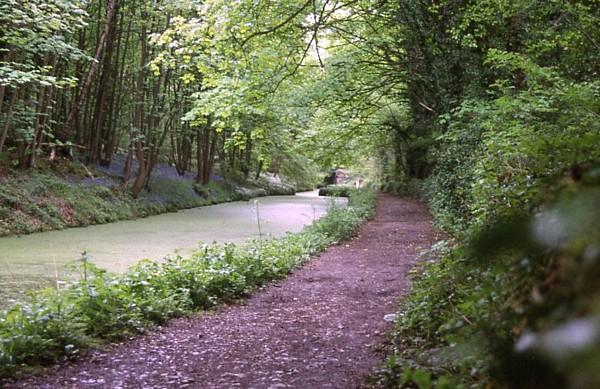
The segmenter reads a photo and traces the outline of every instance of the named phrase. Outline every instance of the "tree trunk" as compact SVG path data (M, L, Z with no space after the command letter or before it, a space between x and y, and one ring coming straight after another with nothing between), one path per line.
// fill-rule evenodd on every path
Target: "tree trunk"
M87 100L87 96L91 83L99 64L105 45L106 38L110 31L112 25L112 21L115 14L117 0L108 0L106 18L103 30L100 34L96 47L94 58L89 68L77 100L74 104L68 116L63 130L58 135L61 140L66 141L72 133L72 128L81 109Z
M142 138L144 124L143 118L145 109L145 85L146 73L145 66L148 58L147 35L145 19L147 16L144 1L140 1L140 5L142 22L140 34L140 42L141 46L139 68L136 81L134 116L133 131L132 136L134 144L134 150L138 163L138 168L137 175L131 190L134 198L138 197L146 182L148 168L144 148L145 144Z
M116 16L112 19L106 41L100 78L96 90L96 101L94 115L94 129L90 137L89 152L89 158L92 163L98 163L101 158L101 142L110 136L107 133L107 119L109 107L108 99L114 94L114 83L109 82L113 79L112 72L112 68L113 54L115 46L116 32L115 19L118 18L118 4L114 12Z
M12 94L9 105L5 120L4 127L2 133L0 137L0 155L1 155L7 136L9 128L11 123L15 105L20 91L12 89Z
M244 175L244 180L248 180L250 173L250 169L252 161L251 159L252 151L252 146L253 148L251 137L249 133L248 132L246 139L246 141L244 151L244 161L241 167L241 169Z
M39 146L42 142L43 134L43 129L42 131L43 123L42 116L45 115L46 109L47 108L46 97L49 93L48 90L51 87L42 87L39 94L37 107L36 112L36 117L34 127L34 131L29 149L29 158L27 164L27 168L35 168L37 163L37 151Z
M133 18L129 18L127 29L125 35L125 42L121 46L121 41L123 33L122 23L125 18L122 16L120 20L119 37L117 47L117 68L118 78L114 96L111 102L112 106L110 110L109 127L109 131L112 136L104 153L104 164L108 166L117 147L120 143L121 138L125 135L125 131L118 130L117 123L123 108L123 93L125 82L126 59L127 57L132 29L132 22ZM119 53L122 49L122 55Z
M210 176L212 172L216 150L217 139L217 135L212 126L211 119L207 118L207 123L198 134L197 145L197 170L196 183L200 185L206 185L210 180Z
M260 177L260 176L264 162L261 158L258 162L257 170L256 173L255 178L257 181Z

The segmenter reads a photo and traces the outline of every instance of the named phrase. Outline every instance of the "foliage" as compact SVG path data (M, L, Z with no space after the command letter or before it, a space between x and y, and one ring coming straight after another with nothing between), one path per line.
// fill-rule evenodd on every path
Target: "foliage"
M210 182L214 162L218 160L223 174L242 182L266 172L285 175L292 183L310 186L317 170L376 161L378 181L387 190L403 194L424 193L439 226L454 235L456 246L442 250L440 262L428 265L406 307L406 314L399 327L410 364L390 362L389 384L427 387L490 382L516 386L529 384L518 367L527 367L538 382L598 384L594 375L586 369L595 352L569 373L570 359L515 354L512 344L530 326L530 343L542 352L550 336L573 325L591 327L595 291L588 281L584 247L594 247L596 236L567 223L575 235L567 235L562 247L529 246L531 219L549 209L575 209L561 203L585 203L594 190L579 182L600 159L599 8L596 1L363 1L245 0L169 1L126 0L111 12L110 2L65 0L18 2L8 0L0 12L5 27L0 37L0 161L23 168L36 167L36 158L74 155L80 150L90 162L109 164L116 150L122 150L137 161L138 173L132 190L138 215L174 208L174 204L208 203L212 195L228 200L266 193L257 183L246 190ZM54 200L32 206L39 198L17 185L0 187L0 218L17 231L62 227L64 208ZM82 204L77 223L106 221L121 217L121 209L112 210L105 205L122 197L118 190L91 189L95 204ZM195 166L198 175L194 187L151 180L152 169L157 161L169 159L184 173ZM510 248L494 254L493 260L476 260L487 255L470 244L501 228L516 231ZM197 289L191 297L172 306L210 306L210 293ZM143 321L125 300L111 305L137 328ZM344 236L358 215L345 214L326 228ZM245 282L217 276L214 281L234 297ZM97 286L108 302L122 292ZM524 300L545 294L550 298L539 305ZM565 185L563 176L568 170L575 183ZM45 182L36 191L63 186ZM559 298L562 292L570 295L571 301ZM449 366L444 374L434 366ZM562 179L565 190L554 189ZM578 286L562 277L584 282Z
M24 85L54 85L58 87L71 86L76 80L72 77L57 77L52 74L53 67L40 65L39 57L48 56L56 56L71 60L78 60L86 56L77 47L66 39L87 24L86 19L88 15L82 8L83 4L79 1L73 0L32 1L27 4L14 0L5 0L0 5L0 23L2 27L2 33L0 39L2 59L0 63L0 84L13 87Z
M319 189L319 196L345 197L349 197L352 193L358 190L352 186L348 185L329 185Z
M594 387L600 382L597 372L592 367L600 354L597 340L600 327L597 322L599 290L595 277L600 261L597 248L600 241L598 223L599 171L597 167L585 174L583 180L574 182L569 177L547 189L551 200L540 206L538 215L530 215L527 211L505 218L491 229L478 234L468 243L455 247L444 245L435 248L438 259L425 264L413 287L410 297L400 307L400 317L394 333L396 354L382 380L392 386L405 375L402 366L424 370L434 377L441 377L450 372L467 386L490 384L515 387L554 386L572 387L580 385Z
M297 234L291 234L279 239L255 240L239 245L232 244L207 246L188 257L170 257L158 262L143 260L120 275L109 274L84 260L75 265L75 271L86 273L85 279L72 282L61 290L49 289L34 293L31 303L15 305L0 315L0 375L7 376L24 364L34 364L50 362L63 355L72 356L89 346L93 340L113 340L143 331L153 324L196 311L209 308L226 301L233 301L245 295L266 282L283 277L329 245L335 244L352 236L362 220L373 216L375 201L373 192L363 190L352 195L349 200L349 207L345 209L332 207L326 215Z
M600 140L600 128L596 119L600 106L600 86L597 82L567 83L550 70L527 63L528 69L524 71L532 85L528 90L517 92L502 90L498 98L488 103L467 101L449 117L450 130L440 138L442 145L437 155L438 167L430 185L430 201L441 226L456 232L469 228L477 229L511 212L530 208L546 180L567 167L600 159L600 155L596 146ZM504 53L495 53L493 61L501 59L512 69L523 61L519 58L508 56Z
M247 179L252 171L257 177L266 170L289 177L295 185L307 189L314 184L314 164L296 145L297 133L291 130L287 114L290 110L289 91L306 73L292 63L305 61L306 51L305 38L313 33L298 28L318 5L288 1L257 5L253 2L160 0L151 2L145 0L105 1L56 0L23 2L8 0L0 5L1 34L0 39L0 160L21 169L36 168L41 161L80 157L88 164L109 166L117 153L127 154L128 162L125 177L135 180L129 189L136 199L151 180L157 161L172 161L180 174L196 169L198 186L207 185L216 160ZM292 13L285 24L278 26L281 11Z
M415 387L449 386L456 387L597 387L599 376L588 367L597 364L597 285L587 277L596 270L598 238L595 217L597 206L597 172L599 135L598 36L598 9L589 2L484 1L474 2L399 2L380 7L372 18L384 20L391 15L383 33L397 37L396 44L384 40L378 60L388 65L396 52L407 62L395 76L407 82L404 97L409 109L406 140L393 144L395 151L381 161L387 190L420 175L410 168L398 171L394 166L425 166L425 194L438 226L451 233L454 238L418 271L422 272L406 302L402 304L394 337L395 346L384 374L379 377L379 385ZM575 346L573 334L593 334ZM411 148L421 155L412 155Z

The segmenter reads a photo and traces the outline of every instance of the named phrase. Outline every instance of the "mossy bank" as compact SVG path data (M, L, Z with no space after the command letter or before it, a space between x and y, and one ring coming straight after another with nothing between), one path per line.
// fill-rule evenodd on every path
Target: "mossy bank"
M0 236L29 233L106 223L143 217L190 208L271 195L291 195L295 193L294 187L271 177L263 176L257 179L240 182L218 178L203 186L198 186L191 180L176 178L153 178L137 199L132 198L127 188L119 180L101 175L87 176L52 172L40 172L32 171L25 173L21 172L17 175L0 177Z

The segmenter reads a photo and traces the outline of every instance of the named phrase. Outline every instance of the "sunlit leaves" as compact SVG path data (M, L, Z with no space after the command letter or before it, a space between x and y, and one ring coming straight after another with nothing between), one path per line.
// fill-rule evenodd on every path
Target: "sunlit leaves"
M67 77L61 80L49 75L51 69L40 65L33 59L37 56L50 55L57 57L75 60L86 58L85 54L72 44L66 38L86 25L87 15L83 9L81 1L75 0L34 1L24 2L13 0L5 0L0 5L0 41L3 47L0 52L4 57L9 59L0 62L0 82L5 85L16 86L24 84L54 85L61 86L73 84L73 78Z

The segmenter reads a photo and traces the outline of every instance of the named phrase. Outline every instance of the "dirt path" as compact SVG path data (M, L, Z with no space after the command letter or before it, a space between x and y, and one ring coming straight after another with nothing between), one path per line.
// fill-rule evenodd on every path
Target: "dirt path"
M289 388L346 388L358 386L365 375L382 362L383 356L375 352L374 347L384 340L384 334L390 324L383 320L384 314L394 313L398 298L407 290L406 274L417 259L419 249L429 246L433 238L429 216L425 208L417 201L380 195L376 219L364 225L359 236L350 242L331 248L285 280L266 288L247 300L245 304L220 307L218 311L198 317L178 319L144 336L113 346L106 350L92 352L90 356L78 362L59 367L46 376L29 378L10 384L11 387L60 388L96 387L101 388Z

